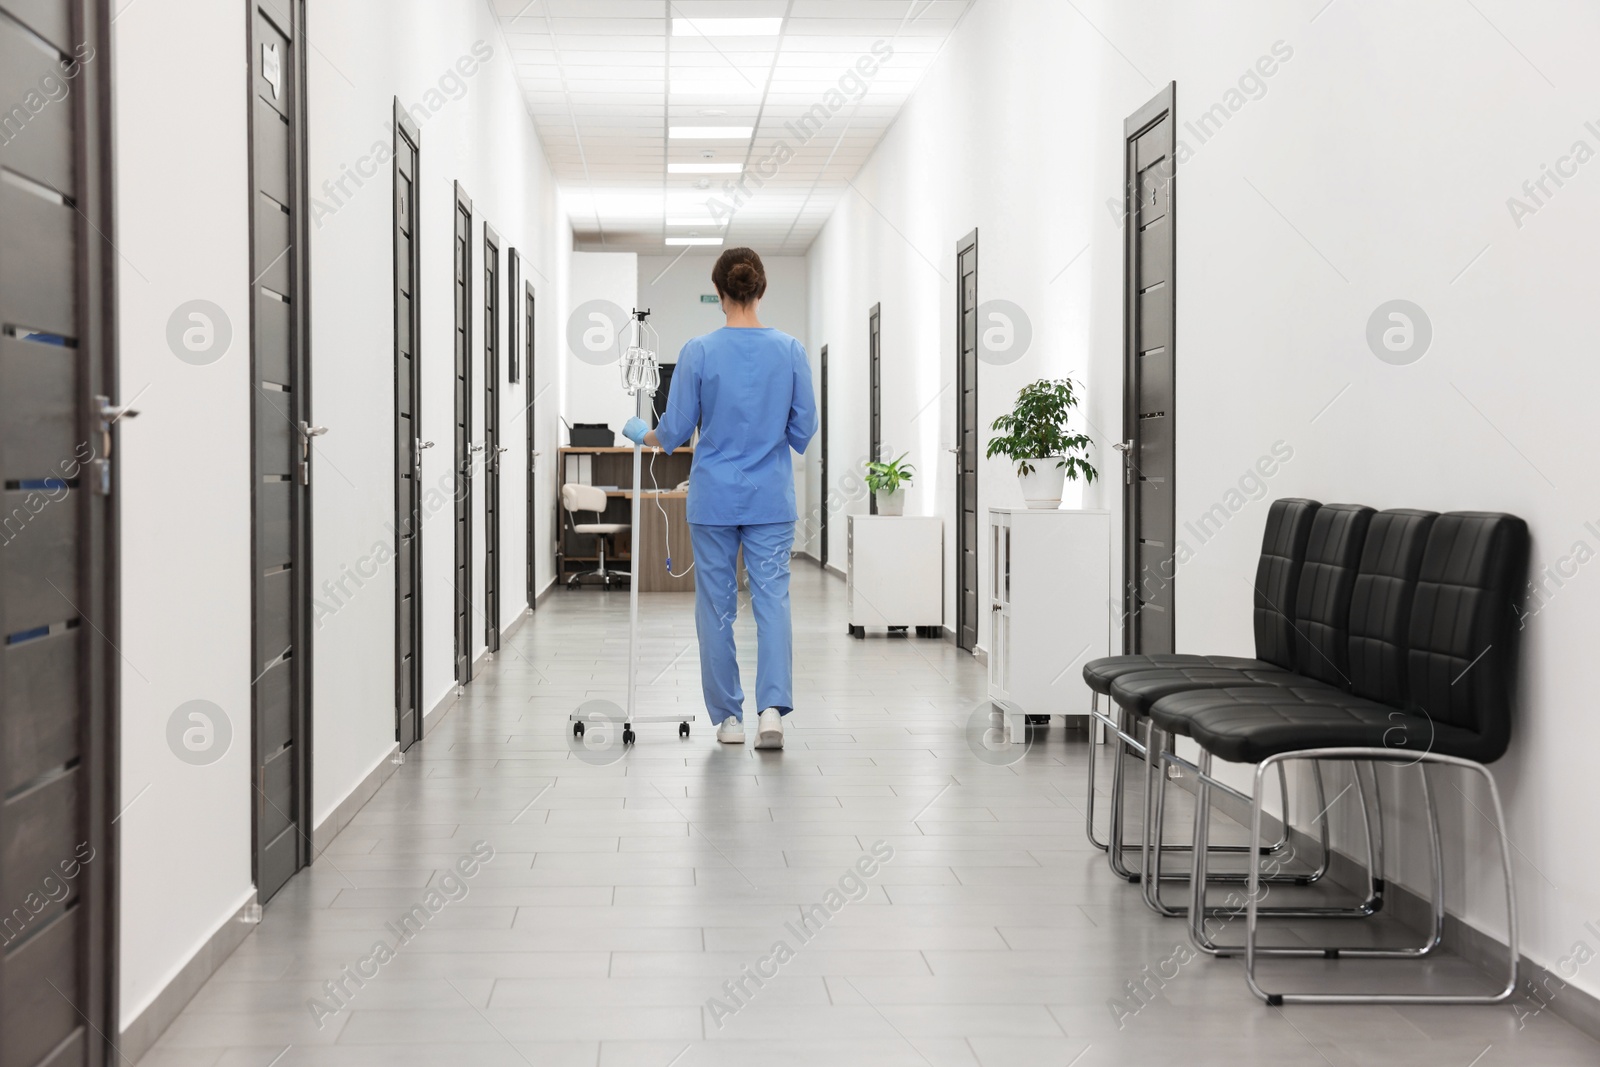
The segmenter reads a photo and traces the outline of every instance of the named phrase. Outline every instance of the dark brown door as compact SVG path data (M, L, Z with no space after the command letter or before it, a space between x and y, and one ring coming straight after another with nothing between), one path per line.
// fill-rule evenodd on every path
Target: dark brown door
M1124 444L1125 472L1124 513L1124 649L1130 653L1158 654L1174 651L1173 590L1175 536L1174 485L1175 460L1174 325L1174 138L1175 82L1125 121L1125 313Z
M978 640L978 503L977 480L979 448L978 406L978 234L976 229L957 244L957 334L958 340L956 373L957 405L956 419L957 499L957 644L961 649L974 650Z
M455 588L454 627L455 679L462 686L472 679L472 512L473 454L471 410L472 406L471 317L473 204L458 182L455 187L456 201L453 244L454 266L453 308L454 324L454 373L453 456L456 474L454 526L454 564L452 578Z
M828 345L823 345L820 350L820 432L819 436L820 496L819 514L820 542L818 557L819 563L825 567L828 562L829 513L830 509L828 500L829 486L829 418L828 389Z
M881 325L881 304L876 304L869 310L869 460L881 462L882 438ZM869 494L869 514L877 514L877 502L875 494Z
M308 860L310 644L309 640L310 488L314 439L324 431L310 423L306 301L310 290L305 276L304 75L300 45L301 5L253 4L251 53L252 227L252 376L255 395L253 469L254 652L252 674L256 828L255 873L259 899L267 900Z
M540 454L536 447L536 403L538 395L536 353L536 295L532 281L526 281L523 290L523 351L525 411L524 415L526 451L525 533L526 541L526 581L528 609L535 610L538 593L537 585L536 466Z
M394 425L396 577L396 670L397 742L403 752L420 738L422 715L420 706L423 690L421 641L422 627L422 526L420 478L423 448L432 444L421 439L420 402L420 361L416 353L416 341L420 334L420 304L416 287L420 274L420 239L417 195L420 158L419 132L396 100L395 108L394 241L395 416Z
M486 223L484 229L484 404L485 542L485 639L487 652L494 653L500 648L500 460L503 450L499 443L499 381L502 338L500 280L501 241Z
M108 4L69 0L0 0L0 99L8 107L40 84L67 85L69 94L29 114L19 106L4 121L23 114L26 128L8 125L0 139L0 476L0 808L0 1063L8 1067L99 1067L117 1059L106 1035L115 1035L114 815L116 802L116 634L113 446L119 412L109 398L116 382L110 296L110 153L106 84Z

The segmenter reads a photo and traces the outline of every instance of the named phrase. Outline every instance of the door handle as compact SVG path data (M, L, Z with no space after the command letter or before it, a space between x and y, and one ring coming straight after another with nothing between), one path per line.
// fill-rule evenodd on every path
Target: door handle
M434 447L435 442L431 441L424 441L420 438L416 438L416 447L418 451L424 450Z
M98 395L95 399L97 403L99 417L105 422L110 423L124 417L131 418L137 417L141 413L127 404L119 405L113 405L110 401L108 396Z
M469 444L468 449L469 453L475 453L483 451L485 446L482 444Z
M298 477L299 483L303 486L309 485L309 465L311 442L314 437L326 434L329 429L325 426L312 426L307 422L303 420L298 423L298 428L301 435L301 459L299 464Z
M136 417L141 413L127 404L113 405L108 395L96 395L94 399L100 424L101 442L100 454L92 461L97 473L96 482L99 494L109 496L111 489L111 457L113 444L112 431L114 425L119 419Z
M497 446L496 450L498 454L503 454L509 451L509 446Z
M1114 443L1113 448L1121 454L1124 462L1125 484L1133 484L1133 452L1135 443L1132 439Z

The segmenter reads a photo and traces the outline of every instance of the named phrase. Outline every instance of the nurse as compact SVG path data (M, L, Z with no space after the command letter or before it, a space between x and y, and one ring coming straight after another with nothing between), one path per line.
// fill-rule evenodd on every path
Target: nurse
M635 418L622 431L634 442L671 452L687 442L698 426L700 434L693 456L687 506L696 570L696 622L705 703L721 743L744 743L743 694L732 625L738 608L735 563L742 545L757 630L756 706L759 710L757 748L778 749L783 747L783 717L793 709L789 568L797 515L790 449L802 454L818 427L810 370L803 346L793 337L759 323L756 309L768 286L762 261L751 248L724 250L711 271L727 326L685 343L673 374L665 414L653 432Z

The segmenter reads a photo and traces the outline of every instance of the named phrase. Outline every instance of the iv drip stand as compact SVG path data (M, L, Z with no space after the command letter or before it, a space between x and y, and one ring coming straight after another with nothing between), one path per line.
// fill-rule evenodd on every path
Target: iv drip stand
M626 704L621 739L623 746L630 745L635 741L634 724L678 722L680 739L690 736L690 723L698 717L693 713L659 716L639 716L637 702L637 681L641 651L639 634L640 544L642 505L642 444L633 447L633 487L631 505L631 572L629 586L629 645ZM619 338L619 344L626 340L632 341L623 352L620 360L625 390L636 398L636 416L647 423L652 399L660 383L656 352L645 344L657 335L647 322L651 310L633 310L628 338ZM582 743L587 719L575 711L568 717L573 724L573 735Z

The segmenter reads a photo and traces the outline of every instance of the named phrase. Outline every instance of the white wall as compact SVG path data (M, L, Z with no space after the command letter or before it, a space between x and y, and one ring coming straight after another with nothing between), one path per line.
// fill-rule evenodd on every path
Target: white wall
M843 510L829 525L831 561L845 559L845 513L866 513L869 501L857 480L869 450L868 315L873 304L881 304L883 444L890 457L906 452L917 473L907 495L907 514L940 515L946 522L945 621L955 625L955 458L956 430L955 251L958 240L979 229L979 300L1007 299L1021 306L1032 321L1032 345L1020 360L1007 366L979 364L980 445L992 419L1008 409L1018 388L1036 378L1069 375L1087 384L1087 415L1099 450L1093 462L1106 469L1117 396L1101 396L1090 372L1091 278L1083 256L1062 274L1061 270L1099 227L1114 242L1104 211L1090 198L1096 129L1093 113L1062 103L1094 99L1101 57L1078 30L1071 7L1041 3L985 5L969 17L843 199L810 251L813 346L830 346L830 488ZM1022 505L1020 489L1009 462L979 458L979 507ZM979 532L980 575L988 557L986 538ZM1068 483L1066 506L1079 506L1078 488ZM980 612L980 644L987 644L987 612ZM813 472L813 509L821 503L821 485ZM1097 487L1082 502L1103 507Z
M250 684L251 678L249 285L244 55L246 6L173 0L130 9L112 25L115 99L118 318L121 396L141 413L121 423L121 637L120 1002L123 1024L132 1019L251 893ZM166 345L167 319L179 305L198 298L219 304L231 323L233 343L220 360L205 367L182 363ZM166 724L177 706L204 699L223 709L233 740L222 758L206 767L181 763L166 746ZM184 92L173 93L171 58L173 40L206 41L207 47L187 50Z
M673 256L640 256L638 260L638 301L652 309L651 323L661 336L660 357L663 362L675 362L684 344L690 339L723 327L726 319L718 303L701 303L701 295L716 295L710 276L716 257L711 255L691 255L680 258ZM805 257L763 257L763 264L768 280L768 291L757 308L762 324L789 333L809 348L809 295L808 262Z
M1178 525L1210 508L1279 440L1294 450L1267 492L1390 507L1509 510L1530 522L1535 573L1555 569L1522 636L1522 680L1513 750L1493 768L1507 801L1527 955L1552 968L1588 935L1581 923L1599 913L1600 840L1588 822L1587 756L1600 741L1589 707L1592 648L1600 634L1600 581L1584 565L1600 546L1600 484L1578 401L1600 390L1586 319L1597 272L1587 237L1600 221L1600 177L1585 165L1531 201L1522 185L1586 142L1585 160L1600 147L1592 101L1598 76L1582 45L1595 39L1600 13L1578 5L1465 7L1439 0L1190 5L1168 0L1057 5L1040 0L996 0L976 7L812 248L813 341L832 344L836 458L864 452L866 308L883 300L887 438L939 473L911 493L910 510L953 517L950 467L935 451L951 441L954 241L980 228L980 299L1010 298L1031 315L1034 350L1018 365L981 368L981 420L985 425L1026 378L1072 372L1086 381L1099 467L1113 476L1084 493L1084 504L1121 508L1112 443L1120 431L1121 235L1112 205L1120 204L1122 121L1173 78L1184 123L1222 102L1228 118L1205 142L1181 128L1189 152L1177 175ZM1250 653L1249 583L1267 505L1249 501L1176 577L1178 650ZM1448 774L1438 778L1450 860L1449 909L1498 936L1504 925L1483 790ZM1395 297L1421 304L1434 326L1432 349L1409 367L1380 362L1364 340L1369 315ZM1293 51L1259 87L1231 96L1243 74L1282 41ZM1014 481L999 463L981 469L983 505L1014 500ZM1391 837L1391 848L1417 856L1414 822ZM1588 992L1600 992L1600 971L1562 970ZM1507 200L1515 195L1537 210L1516 221ZM1405 858L1405 881L1421 884L1421 865ZM1459 856L1464 835L1473 839L1469 868Z
M126 1026L251 893L249 383L245 6L166 0L127 6L114 22L121 394L143 412L123 425L122 706L121 1009ZM326 817L394 746L394 567L386 562L351 595L329 598L323 584L366 569L392 541L392 101L423 105L421 182L423 415L426 487L450 483L452 181L461 180L475 201L475 269L486 218L523 259L539 298L537 425L541 451L552 459L557 446L556 379L570 234L495 18L480 0L347 0L309 6L309 166L315 222L310 242L314 420L330 428L313 457L314 583L323 602L315 632L313 809L306 831ZM502 627L524 608L524 422L527 387L502 384L502 605ZM452 684L451 510L445 505L425 524L425 710L447 696ZM233 743L223 759L205 768L182 764L166 749L166 719L191 698L218 703L232 723ZM180 362L166 347L167 316L192 298L217 302L232 322L233 344L221 361L202 368ZM492 52L468 77L453 69L478 41ZM475 370L482 368L481 286L474 277ZM334 195L322 186L347 168L372 175ZM476 604L482 605L482 483L479 479ZM182 92L174 92L171 63L176 41L186 56ZM541 556L538 584L552 580L553 559ZM473 625L477 653L484 647L482 617ZM549 514L540 514L542 544L549 541ZM481 372L475 426L481 439Z
M322 821L394 745L394 564L389 561L351 597L325 588L393 544L393 348L391 130L394 99L406 107L420 128L422 436L436 445L423 453L424 520L424 684L420 706L431 711L454 685L452 445L454 185L458 180L473 201L473 298L474 441L483 441L483 226L487 222L501 238L500 444L506 448L501 469L501 628L515 621L527 604L524 564L526 383L506 383L508 250L517 248L539 297L539 371L551 368L559 332L557 283L571 242L549 170L520 95L508 49L487 6L476 1L350 0L340 5L313 7L307 29L316 46L310 69L309 166L312 190L332 211L318 214L312 234L313 398L316 420L330 430L317 444L315 582L324 599L316 640L315 820ZM473 657L484 651L484 504L487 480L479 460L474 485ZM347 197L322 185L381 153L378 175ZM546 391L538 401L536 428L552 455L556 440L555 391ZM551 560L543 559L540 586L553 574Z
M622 390L613 342L609 362L599 365L580 359L568 343L569 317L588 301L605 300L620 308L624 318L638 306L638 256L633 253L571 253L568 300L563 310L559 336L561 391L560 414L569 422L605 423L619 433L626 420L635 414L635 401ZM594 339L602 340L602 334L616 342L616 334L601 324L586 321L581 329L598 329ZM563 425L560 440L563 446L570 441Z

